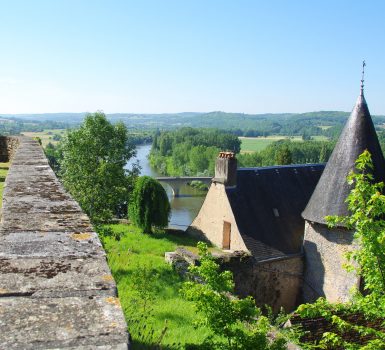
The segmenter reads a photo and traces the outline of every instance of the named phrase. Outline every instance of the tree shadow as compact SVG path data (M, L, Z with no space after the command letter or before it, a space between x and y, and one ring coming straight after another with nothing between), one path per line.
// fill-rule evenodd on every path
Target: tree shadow
M312 302L316 301L320 297L326 297L323 289L325 274L325 269L320 252L319 251L316 243L304 240L305 263L304 270L303 289L302 287L303 297L304 301L308 302Z
M198 242L203 241L207 243L208 247L212 247L211 243L204 239L204 236L197 236L193 235L186 231L175 229L166 229L162 232L156 232L152 234L149 234L150 237L156 239L165 239L177 245L180 245L196 247Z

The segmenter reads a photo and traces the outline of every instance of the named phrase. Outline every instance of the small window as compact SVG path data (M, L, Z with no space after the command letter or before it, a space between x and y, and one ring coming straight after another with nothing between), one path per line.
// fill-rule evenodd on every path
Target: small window
M273 212L275 217L279 217L279 215L280 217L279 212L277 208L273 208Z

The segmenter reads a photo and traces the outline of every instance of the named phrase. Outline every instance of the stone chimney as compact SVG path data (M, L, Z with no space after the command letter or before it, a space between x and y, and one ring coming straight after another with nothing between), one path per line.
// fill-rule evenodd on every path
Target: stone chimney
M237 162L234 152L220 152L216 160L215 171L215 176L213 180L215 182L224 184L226 186L236 186Z

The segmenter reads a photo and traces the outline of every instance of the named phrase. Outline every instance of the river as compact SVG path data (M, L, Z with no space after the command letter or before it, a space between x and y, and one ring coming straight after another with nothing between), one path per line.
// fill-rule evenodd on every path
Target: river
M183 186L181 189L181 197L173 197L171 189L168 185L164 185L165 188L170 201L171 209L171 215L169 227L185 230L191 223L198 213L204 200L206 192L199 191L188 186ZM154 177L161 176L150 165L148 158L151 148L151 144L137 146L137 155L127 163L126 167L130 168L132 164L138 160L141 167L141 175L145 175Z

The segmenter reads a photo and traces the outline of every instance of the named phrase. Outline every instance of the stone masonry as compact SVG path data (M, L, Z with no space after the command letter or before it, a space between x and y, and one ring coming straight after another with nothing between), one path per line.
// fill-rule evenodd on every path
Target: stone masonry
M87 217L76 202L67 194L49 166L41 147L37 142L29 138L19 138L19 146L16 151L6 180L3 198L2 223L0 229L0 349L56 349L60 348L73 349L128 349L128 337L127 328L117 294L115 283L106 262L105 252Z
M357 243L353 241L353 233L343 228L338 228L330 229L325 225L315 223L305 222L304 248L305 252L305 266L303 292L303 296L304 302L313 302L320 297L324 297L331 302L347 302L351 297L351 291L353 287L359 288L360 278L353 272L349 272L342 266L348 262L344 257L346 253L359 248Z

